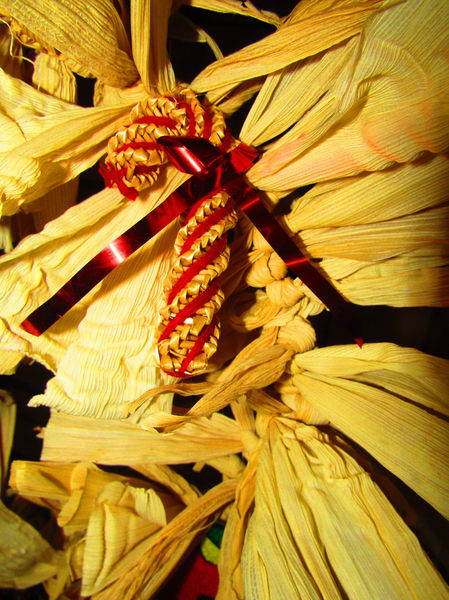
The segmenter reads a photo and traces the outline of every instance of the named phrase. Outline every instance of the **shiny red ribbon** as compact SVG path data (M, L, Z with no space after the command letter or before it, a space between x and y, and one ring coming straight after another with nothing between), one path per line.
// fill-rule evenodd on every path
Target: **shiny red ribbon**
M188 208L217 185L228 192L235 202L248 217L295 276L299 277L323 303L326 307L340 317L351 332L357 344L361 347L362 341L351 305L339 293L310 263L276 219L267 209L259 192L250 186L243 175L259 158L255 149L242 143L229 153L224 154L205 139L193 137L172 137L165 136L158 139L158 143L163 146L167 155L178 169L193 176L146 217L112 242L89 262L51 298L32 313L21 325L25 330L35 335L39 335L54 323L118 265Z

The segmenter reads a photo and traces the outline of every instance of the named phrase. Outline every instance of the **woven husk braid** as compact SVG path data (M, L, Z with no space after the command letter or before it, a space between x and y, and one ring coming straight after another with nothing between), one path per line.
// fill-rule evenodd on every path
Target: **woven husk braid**
M191 90L180 85L168 95L141 100L133 109L130 116L130 124L119 131L108 142L108 152L105 162L107 172L114 177L113 182L119 183L115 174L119 173L121 183L125 186L120 189L128 197L133 197L133 191L139 192L153 184L158 176L160 166L167 162L162 147L157 146L157 139L162 136L189 136L206 137L214 145L220 145L225 135L226 127L223 117L220 112L211 107L206 110ZM164 120L170 120L172 124L164 124ZM126 187L131 191L128 195Z
M225 298L218 286L218 278L228 265L230 253L225 233L236 225L237 216L226 193L218 188L195 204L184 227L179 231L175 244L176 257L164 287L167 302L160 312L160 335L157 346L160 366L166 372L179 377L199 374L207 368L208 361L217 348L220 329L217 314ZM212 107L203 106L192 91L184 86L180 86L164 96L142 100L131 112L129 123L108 141L108 152L102 173L108 186L116 185L127 198L134 199L140 191L152 185L157 179L160 167L166 160L163 147L157 143L160 136L195 136L207 139L215 146L225 146L231 142L224 119L220 112Z
M223 293L218 287L210 298L205 303L200 305L191 316L181 322L164 338L164 333L169 324L180 312L206 292L228 266L230 253L225 233L237 224L237 215L230 205L231 201L225 192L220 191L202 201L195 213L178 233L174 248L178 255L167 278L164 291L169 302L160 312L162 334L157 346L161 368L166 372L178 376L201 374L207 367L208 361L217 349L220 327L216 315L224 300ZM189 242L197 229L207 218L220 209L227 212L224 216L190 244ZM190 278L188 274L201 258L211 252L211 248L223 246L219 253L211 259L204 268ZM189 356L198 338L207 331L208 326L211 330L204 343L195 355ZM176 286L187 273L185 285L176 291ZM176 292L172 299L173 291Z

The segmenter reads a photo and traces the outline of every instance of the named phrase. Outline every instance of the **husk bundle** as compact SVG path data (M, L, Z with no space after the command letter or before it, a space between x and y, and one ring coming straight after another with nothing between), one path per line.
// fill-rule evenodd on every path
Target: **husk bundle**
M243 215L231 249L231 263L224 277L223 341L205 376L192 382L176 381L158 370L154 355L163 280L170 268L178 221L147 242L38 339L22 330L19 324L72 277L84 264L168 197L187 178L173 167L164 167L157 182L133 203L125 201L117 189L106 189L76 205L77 177L105 154L107 141L127 120L131 108L144 97L169 92L178 81L167 52L167 36L179 3L131 0L129 15L108 1L1 0L0 127L0 204L9 252L0 258L0 370L10 374L25 355L54 372L45 391L30 402L52 407L40 462L15 461L9 478L12 492L49 510L63 537L53 548L30 526L1 504L9 546L4 554L26 549L26 561L0 562L0 586L25 587L43 581L51 598L151 598L219 515L227 518L219 566L219 598L449 598L447 587L398 511L397 494L387 500L377 484L380 463L447 518L449 486L447 467L448 361L388 343L315 348L316 334L308 318L324 310L322 303L298 280L291 281L283 263ZM247 174L250 182L282 209L288 194L295 196L283 222L305 254L319 261L319 268L348 299L356 303L401 306L445 306L449 297L446 181L448 173L447 71L442 57L447 50L448 15L444 0L337 0L302 0L285 20L248 2L192 0L191 6L246 15L273 25L272 35L222 58L213 40L199 28L195 37L210 44L219 58L196 76L190 87L229 115L255 95L239 139L260 147L262 157ZM223 481L203 495L169 466L183 463L210 464L223 475ZM21 218L24 211L31 213L36 231L11 249L7 217ZM14 421L11 400L2 404L2 476L5 480ZM96 78L93 107L78 107L75 73ZM32 84L25 83L20 42L36 50ZM129 477L99 467L94 464L132 467ZM190 408L173 407L173 393L190 397ZM185 26L191 39L195 24L180 17L177 36ZM316 184L302 196L296 188Z

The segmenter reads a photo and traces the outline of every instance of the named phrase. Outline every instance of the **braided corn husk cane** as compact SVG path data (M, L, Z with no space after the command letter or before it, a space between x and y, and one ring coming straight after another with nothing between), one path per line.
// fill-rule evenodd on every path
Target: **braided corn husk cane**
M236 226L238 216L231 205L231 200L225 192L220 191L204 200L193 215L178 233L175 245L175 249L178 256L167 279L164 291L167 296L167 303L161 310L161 336L157 346L161 368L167 373L177 376L198 375L206 370L209 358L216 352L220 330L217 314L224 300L224 295L218 287L218 278L228 265L230 252L227 242L227 231ZM214 219L212 215L218 211L225 215L200 235L196 233L201 225ZM180 316L181 311L189 312L188 306L196 307L185 319ZM174 321L179 320L178 324L170 330ZM208 298L205 302L201 302L202 297ZM208 263L202 269L205 259Z
M103 176L110 179L110 184L117 184L124 195L134 199L139 192L152 185L157 179L161 165L167 162L163 148L156 143L160 136L193 136L207 138L214 146L219 146L225 137L226 127L224 119L220 112L212 107L204 107L192 91L184 87L180 86L165 96L147 98L136 105L130 113L130 124L119 131L108 141L108 149Z
M207 368L208 360L216 350L219 336L219 323L216 315L222 304L224 297L217 284L218 277L227 267L229 260L229 249L226 242L226 232L235 226L238 217L231 207L228 195L222 191L215 190L200 202L193 215L188 215L186 225L179 231L175 245L177 257L165 285L166 304L161 310L161 333L158 343L158 351L161 369L177 376L197 375ZM108 152L102 172L107 186L116 185L125 196L131 199L136 198L139 192L152 185L157 179L161 165L167 162L163 147L157 143L160 136L192 136L205 138L216 146L232 145L222 114L214 108L202 105L193 92L186 87L180 86L163 97L147 98L134 107L130 115L130 123L115 134L108 142Z

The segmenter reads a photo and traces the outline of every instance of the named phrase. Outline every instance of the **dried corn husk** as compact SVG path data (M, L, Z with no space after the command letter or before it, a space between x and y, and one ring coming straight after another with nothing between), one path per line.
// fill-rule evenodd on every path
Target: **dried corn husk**
M66 61L59 60L56 56L40 52L34 59L33 84L36 88L62 100L75 104L77 97L77 87L74 74L69 68ZM78 196L78 181L75 179L49 192L26 207L26 211L32 211L35 230L39 231L48 222L62 214L66 209L75 204Z
M151 489L135 488L117 481L107 484L96 498L96 505L91 513L87 530L84 553L81 595L91 595L98 592L129 571L130 567L139 561L142 555L154 542L155 534L167 525L166 508L158 495ZM172 514L180 511L180 507L170 507Z
M262 10L254 5L251 1L240 2L239 0L188 0L189 6L205 9L218 12L239 14L257 19L258 20L269 23L275 26L280 26L281 20L278 15L273 12L266 10Z
M271 424L260 452L257 472L254 512L250 518L242 554L242 571L246 597L269 598L386 598L448 598L449 590L422 550L417 540L370 478L345 451L332 445L328 437L312 427L275 419Z
M2 99L0 107L3 128L2 139L7 140L0 153L0 184L2 188L2 213L6 215L15 213L20 206L42 196L51 189L74 178L83 170L93 165L104 152L104 145L107 140L124 121L134 100L128 104L110 107L86 108L77 107L40 92L0 71L0 84L2 88Z
M187 507L175 517L156 535L148 549L140 556L138 561L121 578L102 593L95 595L95 600L102 600L113 597L119 597L125 600L136 600L143 597L150 597L159 588L166 578L179 562L200 531L207 529L217 518L225 506L233 500L236 486L236 480L229 480L217 485Z
M273 72L297 61L320 52L358 33L364 22L382 4L377 0L369 0L363 3L338 2L326 11L320 12L320 2L309 2L303 14L293 15L289 21L280 26L278 30L269 36L210 65L196 77L192 84L193 89L198 92L207 92L210 100L215 102L221 98L212 92L217 88L226 86L227 90L243 81ZM332 28L328 25L332 21Z
M364 25L363 33L353 51L353 56L335 78L330 89L311 107L309 98L315 98L310 90L305 97L304 113L295 126L273 145L249 173L250 180L256 187L285 194L305 184L354 175L361 172L384 169L394 164L417 160L423 151L435 153L444 152L448 143L448 122L444 97L449 84L447 71L443 62L435 58L446 51L446 3L442 0L430 3L426 0L410 0L393 5L373 15ZM320 75L322 60L315 67L317 76L312 82L313 72L308 73L312 85L323 91ZM247 135L251 135L248 123Z
M2 13L14 18L39 38L43 38L48 44L92 74L106 83L118 87L124 87L135 82L138 76L136 69L128 55L130 50L124 26L112 4L107 0L92 1L88 0L61 0L56 3L49 0L41 0L38 5L30 0L2 0L0 7ZM76 42L73 36L76 31Z
M131 0L131 26L133 57L145 88L150 92L156 90L161 94L175 87L176 83L175 76L167 53L166 42L168 26L168 20L170 16L172 0L164 0L157 2L149 0Z
M250 518L253 508L256 480L256 474L258 459L258 449L255 449L238 484L235 495L235 501L230 510L221 546L218 564L219 574L219 588L216 596L216 600L232 600L244 598L244 584L240 561L241 554L244 542L247 524Z
M203 417L192 420L171 433L161 434L153 430L145 430L136 425L120 421L103 421L53 412L44 434L44 445L41 460L58 461L63 451L69 461L90 461L105 464L125 464L130 466L152 464L174 464L195 462L238 453L242 450L241 432L234 420L217 413L209 419Z
M103 471L91 463L68 463L54 462L13 461L9 483L13 491L34 502L48 507L55 513L59 525L63 528L65 535L69 536L75 533L83 533L87 527L96 498L103 488L113 482L145 488L151 487L147 481L131 476L127 477ZM168 499L162 494L164 500Z
M33 586L54 576L65 565L65 555L61 552L55 551L32 526L4 506L0 500L0 525L2 533L0 541L0 584L2 588L8 587L22 589Z
M413 349L406 349L390 344L365 344L361 350L352 346L336 346L314 350L295 357L296 372L291 379L302 397L329 419L331 425L344 433L364 448L389 470L395 474L444 515L448 516L449 479L447 469L449 429L447 422L441 415L447 415L448 379L448 361L432 357Z

